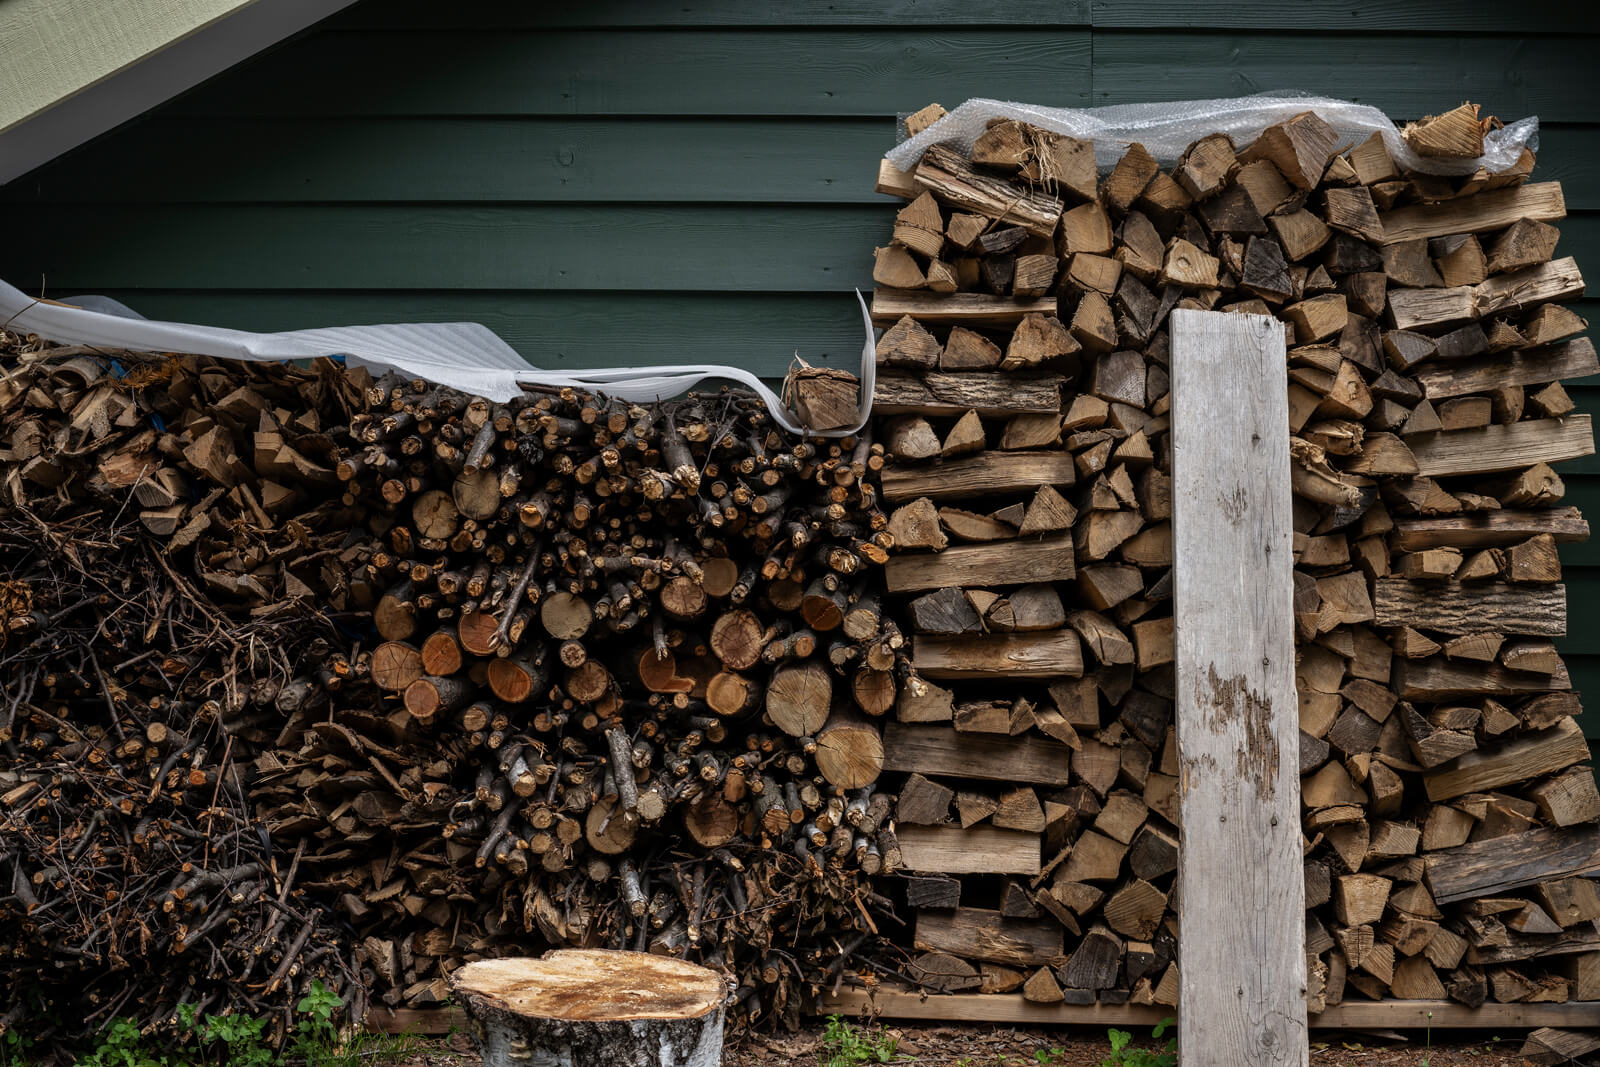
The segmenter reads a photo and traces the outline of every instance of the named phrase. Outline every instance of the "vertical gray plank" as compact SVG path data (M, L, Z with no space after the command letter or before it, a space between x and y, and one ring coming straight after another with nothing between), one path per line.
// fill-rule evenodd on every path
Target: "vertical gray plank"
M1175 537L1176 711L1181 770L1180 931L1180 1048L1186 1065L1304 1065L1308 1063L1302 871L1292 607L1291 505L1284 326L1270 317L1181 310L1171 314L1173 524Z

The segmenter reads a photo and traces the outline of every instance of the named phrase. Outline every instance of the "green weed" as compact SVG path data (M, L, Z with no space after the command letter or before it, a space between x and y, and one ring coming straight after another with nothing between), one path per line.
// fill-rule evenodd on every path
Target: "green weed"
M880 1026L870 1030L858 1029L837 1015L827 1017L823 1043L822 1067L855 1067L860 1064L897 1062L902 1059L898 1053L899 1039L890 1035Z
M149 1048L137 1024L129 1019L117 1019L112 1022L100 1036L100 1042L94 1051L76 1062L73 1067L173 1067L167 1054L158 1054Z
M26 1036L12 1028L0 1035L0 1067L24 1067L29 1061L29 1055L33 1042Z
M77 1059L72 1067L379 1067L415 1050L419 1043L415 1034L387 1035L361 1031L342 1032L336 1020L344 1007L339 996L316 980L296 1005L296 1020L286 1048L279 1052L268 1043L267 1019L236 1015L201 1015L192 1003L178 1006L174 1040L158 1041L143 1033L133 1020L116 1019L100 1034L94 1050ZM0 1037L0 1067L27 1067L27 1041L9 1033Z
M1107 1035L1113 1051L1102 1062L1102 1067L1177 1067L1177 1043L1175 1037L1170 1037L1160 1051L1149 1051L1132 1046L1133 1036L1129 1031L1109 1029ZM1174 1020L1171 1016L1160 1021L1152 1030L1151 1039L1159 1042Z

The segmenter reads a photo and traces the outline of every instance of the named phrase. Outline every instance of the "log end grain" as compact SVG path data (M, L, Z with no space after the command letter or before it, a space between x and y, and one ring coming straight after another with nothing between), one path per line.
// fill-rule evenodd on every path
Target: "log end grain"
M679 960L645 953L593 950L558 950L539 959L509 958L469 963L451 976L452 986L460 996L483 1001L515 1015L578 1021L642 1019L687 1019L703 1017L718 1008L725 993L722 980L710 970Z

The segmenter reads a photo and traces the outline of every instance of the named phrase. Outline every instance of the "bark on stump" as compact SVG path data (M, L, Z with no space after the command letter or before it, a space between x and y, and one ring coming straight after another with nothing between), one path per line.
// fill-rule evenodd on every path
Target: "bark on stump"
M475 1024L484 1067L714 1067L722 1062L726 989L714 971L678 960L644 953L592 950L557 950L538 958L511 958L476 962L459 969L450 980Z

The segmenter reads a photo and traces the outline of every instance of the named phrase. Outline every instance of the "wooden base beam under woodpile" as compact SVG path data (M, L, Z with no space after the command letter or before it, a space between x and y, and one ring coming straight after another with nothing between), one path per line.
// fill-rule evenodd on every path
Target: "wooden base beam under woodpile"
M853 989L818 999L815 1014L938 1022L1004 1023L1039 1026L1150 1027L1181 1012L1176 1008L1157 1005L1037 1003L1019 994L923 994L915 991L885 989L873 994ZM1537 1027L1592 1027L1593 1003L1488 1004L1475 1009L1449 1000L1351 1001L1308 1016L1311 1029L1333 1030L1522 1029Z
M820 997L811 1010L814 1014L937 1022L963 1021L1049 1026L1151 1026L1176 1014L1176 1008L1122 1004L1040 1004L1015 994L926 994L912 990L881 989L875 994L853 989ZM1404 1030L1557 1027L1591 1027L1594 1004L1581 1002L1522 1005L1488 1005L1475 1009L1449 1001L1352 1001L1310 1016L1311 1029L1400 1029ZM365 1022L371 1030L387 1033L447 1034L468 1024L461 1009L395 1010L373 1008Z

